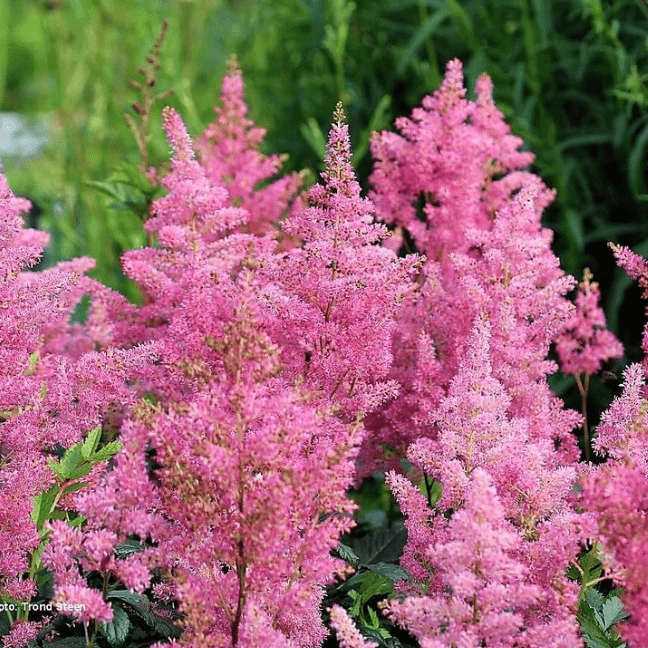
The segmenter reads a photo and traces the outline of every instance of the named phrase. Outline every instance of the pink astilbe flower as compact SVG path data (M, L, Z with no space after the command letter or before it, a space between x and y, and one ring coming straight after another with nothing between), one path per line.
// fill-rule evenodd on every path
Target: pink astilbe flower
M435 587L426 595L410 596L401 601L393 600L383 604L390 618L413 634L424 648L446 648L450 646L487 646L533 647L541 645L568 648L578 645L576 619L549 618L546 628L537 618L545 603L543 589L534 583L525 559L526 543L520 531L508 521L505 509L498 497L495 486L488 472L478 466L470 475L465 492L466 502L464 507L454 513L449 521L445 521L444 537L436 542L432 540L422 551L434 570Z
M196 140L196 149L207 176L214 184L224 186L228 191L233 205L240 206L248 212L248 218L240 230L256 234L276 234L278 224L281 218L299 205L297 194L301 185L301 178L294 173L272 180L280 171L285 158L276 154L266 156L258 150L267 132L247 117L248 110L243 95L244 85L241 71L234 62L223 78L221 92L221 107L215 108L216 120L207 126L206 131Z
M636 281L643 292L642 297L648 301L648 261L633 252L629 248L609 243L618 265L625 270L628 275ZM642 340L642 348L644 355L643 365L644 369L644 373L648 374L648 323L644 326ZM648 304L646 307L646 315L648 318Z
M436 515L426 506L422 497L404 477L391 475L389 483L407 519L408 539L402 563L412 576L432 591L441 592L447 587L456 588L445 580L432 558L435 554L430 548L453 541L452 527L439 512L453 510L452 521L460 512L475 506L474 474L480 471L488 475L489 489L496 489L497 509L520 537L515 559L525 568L525 582L536 591L535 599L527 601L523 624L526 635L540 637L550 645L575 645L560 642L568 630L567 641L576 641L574 612L578 588L565 577L566 569L579 551L575 514L571 509L569 497L577 473L571 468L557 465L554 459L553 443L546 439L530 438L528 420L509 415L511 399L501 382L495 378L492 366L491 326L485 318L478 318L467 344L467 353L432 419L437 431L435 438L423 438L410 445L407 457L430 478L440 482L442 490ZM416 615L413 605L403 607L401 621L406 622L408 611ZM461 607L463 603L450 598L447 604ZM487 581L491 578L485 567L481 575ZM528 646L539 645L529 640Z
M342 648L377 648L378 644L374 642L366 640L360 633L344 608L336 604L330 608L330 620L332 629L334 630Z
M3 638L3 648L27 648L38 636L42 624L38 623L20 620L14 623L8 635Z
M631 460L610 462L602 467L584 483L582 498L584 506L596 516L596 539L603 545L603 563L616 584L625 589L621 597L630 618L617 625L618 631L631 646L642 646L648 633L648 565L646 561L646 548L648 544L648 483L645 470L636 467ZM645 443L648 430L644 427L642 434Z
M648 633L648 576L645 557L648 540L647 512L648 503L648 405L646 383L648 360L647 354L642 364L631 365L625 370L623 390L602 417L593 445L597 453L609 455L608 461L583 479L582 501L584 508L595 515L595 529L591 537L603 545L603 562L614 581L625 589L622 600L631 617L617 627L624 639L633 645L641 645ZM644 293L644 298L648 297L648 262L626 248L611 245L618 263L633 278L637 280ZM643 333L643 351L648 353L648 324Z
M550 346L573 308L565 297L574 281L560 270L557 259L550 251L551 233L540 227L540 213L548 198L548 191L535 176L528 176L526 184L497 213L488 230L472 229L462 233L470 248L469 252L454 252L438 261L428 260L424 268L422 286L400 319L394 340L395 375L402 386L402 394L395 402L366 425L387 444L401 448L418 436L435 436L430 417L456 373L460 362L470 347L468 340L475 317L484 315L491 321L492 344L490 353L494 377L502 383L509 397L508 414L526 420L529 437L534 440L548 440L561 446L557 458L563 463L575 460L578 455L575 437L570 433L580 418L575 412L566 411L547 383L547 376L558 368L547 357Z
M559 268L559 261L551 251L551 232L541 227L541 213L555 196L535 175L519 170L532 161L532 154L516 150L523 142L513 135L492 102L490 81L484 76L478 83L476 103L466 100L459 61L449 62L445 79L438 91L423 100L423 107L415 110L411 118L396 121L402 135L384 133L374 139L372 150L376 161L371 180L379 217L403 229L427 257L417 293L408 301L393 336L394 366L390 375L402 385L398 399L366 420L373 441L402 451L415 437L436 435L430 418L454 377L466 349L475 317L485 314L491 321L493 374L509 395L508 414L526 419L529 438L550 440L560 446L556 459L566 464L578 458L578 450L572 430L579 420L577 413L565 411L561 401L553 395L546 379L557 367L547 359L550 346L573 308L565 296L575 282Z
M133 399L125 381L148 359L148 349L126 351L112 356L97 354L71 358L61 358L47 350L45 340L70 314L80 273L89 267L88 261L83 259L65 263L41 273L20 273L21 269L36 262L47 242L47 234L23 229L19 209L24 210L29 204L15 198L7 186L4 176L0 175L0 300L5 305L0 314L0 531L3 550L0 562L0 592L5 596L26 600L36 592L32 581L21 576L29 570L29 554L38 547L39 538L35 523L30 518L33 497L50 486L54 478L46 463L56 444L66 447L81 440L87 431L101 424L114 398L126 408Z
M631 645L641 645L648 632L648 569L645 558L648 535L647 513L648 505L648 403L646 399L644 370L640 364L634 364L627 368L624 375L623 391L603 416L593 445L598 454L609 454L609 461L583 480L582 505L595 516L595 530L592 539L601 542L603 549L603 562L614 581L625 590L622 599L631 618L619 624L618 630Z
M443 83L435 93L424 98L421 107L413 110L411 118L400 117L395 123L402 135L385 132L375 136L370 146L375 164L370 180L374 189L370 196L375 203L379 218L407 230L419 250L430 259L437 259L453 250L468 251L469 245L462 235L466 229L476 227L486 230L495 213L508 198L510 192L523 185L528 174L508 172L524 168L533 161L531 152L518 152L523 140L512 135L509 127L493 103L491 80L483 74L476 84L477 102L466 100L461 61L449 61ZM506 174L498 180L496 175Z
M623 390L620 396L614 400L610 407L601 417L601 421L596 430L596 436L593 443L594 449L602 456L607 455L615 459L631 459L634 464L643 469L648 480L648 455L644 430L648 429L648 422L645 418L648 412L646 399L646 381L642 365L634 364L626 368L624 375Z
M321 391L324 397L340 404L346 416L352 418L357 411L368 412L394 397L398 390L398 382L386 379L392 365L391 338L402 302L412 289L412 278L417 269L418 257L399 258L392 252L376 244L388 235L386 228L373 222L373 203L360 195L360 188L352 168L349 136L341 105L338 105L329 137L325 172L321 175L324 183L313 186L308 194L309 206L286 219L281 228L303 242L303 246L264 258L258 275L268 283L262 290L276 317L275 330L270 334L282 346L282 359L290 376L303 376L307 388Z
M248 215L244 209L226 206L229 192L223 187L211 181L196 159L191 139L179 114L171 108L164 108L163 113L163 123L166 134L173 150L172 172L161 181L170 194L153 202L151 218L146 223L146 230L165 237L165 227L188 227L191 231L182 230L179 234L189 248L195 242L197 236L201 235L209 239L216 237L224 231L244 222ZM166 235L172 237L176 230L172 229Z
M312 403L312 396L289 387L279 376L278 350L261 330L251 302L241 301L246 294L241 288L238 306L234 301L228 318L209 316L215 309L207 299L214 294L196 288L193 299L203 298L202 310L212 329L202 328L205 367L193 393L161 410L135 412L136 418L125 425L125 453L140 455L135 459L120 453L96 499L89 494L78 501L76 507L106 527L139 534L158 542L158 566L173 573L175 594L184 613L186 630L181 643L193 646L261 646L264 633L278 645L294 647L319 645L326 633L318 613L325 586L343 565L329 555L342 533L351 529L353 504L344 497L353 477L353 461L361 436L359 423L348 425ZM194 319L196 309L181 310L169 329L172 335ZM155 478L142 473L147 445L154 452ZM176 354L179 348L171 343L169 353Z
M353 521L348 515L352 505L343 496L352 479L354 451L359 441L358 425L347 426L313 407L272 375L277 373L277 351L259 331L250 310L245 309L236 315L220 341L225 379L210 383L179 411L157 416L152 426L152 444L155 450L164 511L178 525L165 545L170 556L183 556L175 571L181 575L177 593L193 634L188 641L205 646L225 645L212 632L225 633L234 644L242 631L247 606L255 606L264 611L270 627L285 633L292 645L317 645L325 634L317 613L323 585L330 580L340 564L328 554ZM193 504L188 508L184 502L189 496Z
M274 248L274 242L247 234L232 234L234 230L248 219L249 214L245 209L232 206L228 190L208 178L204 169L196 160L191 139L179 115L170 107L163 111L164 128L173 151L172 171L161 181L169 194L153 202L150 219L145 222L145 229L152 235L156 235L160 248L150 247L126 252L121 259L125 274L137 284L143 293L144 306L137 310L122 297L96 284L88 285L93 301L88 317L88 336L103 345L114 344L123 348L130 344L164 338L168 325L190 287L214 274L231 273L236 274L250 256L259 255ZM161 382L163 377L159 373L156 381Z
M592 375L599 371L603 363L612 358L620 358L623 353L623 347L614 334L606 329L605 314L599 305L600 293L597 282L591 283L592 274L586 267L583 280L579 285L576 297L576 310L565 324L564 329L556 340L556 348L563 373Z
M86 624L91 621L110 622L113 620L113 611L111 605L103 599L100 591L83 585L68 585L57 589L55 600L55 604L60 607L62 613L73 616L78 621Z
M361 436L359 422L343 423L315 394L293 388L294 373L284 376L278 350L266 332L276 330L276 316L257 282L256 269L270 255L256 236L229 233L229 223L217 236L201 229L195 198L180 180L180 185L167 184L179 204L190 203L189 211L180 211L180 223L190 211L188 232L172 224L173 201L154 211L167 219L157 233L164 250L146 249L132 257L131 275L146 287L147 302L133 317L144 338L155 337L160 373L150 373L149 389L159 400L158 406L140 404L122 426L123 451L116 456L113 470L107 473L92 493L83 493L73 499L75 509L87 516L86 531L111 530L118 541L131 533L157 545L156 564L146 550L126 574L119 560L102 568L134 587L148 583L142 567L163 569L173 580L174 593L186 618L182 644L199 646L260 645L264 636L284 646L317 646L326 634L319 613L324 588L343 564L329 555L341 535L353 525L352 504L344 496L353 476L353 462ZM192 161L186 132L174 117L166 124L183 172L199 173ZM90 558L82 545L80 566ZM153 452L153 468L146 466L148 452ZM146 322L153 317L165 318L162 324Z

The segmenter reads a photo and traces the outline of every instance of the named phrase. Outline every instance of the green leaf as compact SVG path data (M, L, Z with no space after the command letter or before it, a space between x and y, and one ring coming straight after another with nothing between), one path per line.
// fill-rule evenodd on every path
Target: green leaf
M71 480L76 480L86 476L86 475L90 473L93 467L91 463L84 463L80 465L69 474L68 479Z
M77 482L68 485L63 489L62 493L63 495L80 490L86 486L88 482Z
M359 590L359 598L362 605L368 602L373 596L389 594L393 589L393 583L387 578L371 572L366 572L362 581L362 584Z
M113 605L113 621L109 623L102 622L100 625L101 632L112 646L118 646L124 644L129 631L131 627L131 623L127 613L120 605Z
M607 599L602 607L603 627L606 630L615 624L628 617L628 615L623 608L623 604L617 596L612 597Z
M29 360L29 368L26 373L26 375L32 375L35 373L35 369L39 358L39 352L35 352L30 355Z
M143 551L143 547L140 541L133 539L129 538L123 543L114 548L114 553L117 557L122 558L138 553Z
M86 516L82 515L78 515L77 517L70 520L67 520L68 525L72 527L75 527L80 528L85 521L86 520Z
M101 436L101 428L100 426L91 430L88 434L82 446L81 451L82 457L87 461L90 457L95 451L97 447L99 440Z
M305 140L308 142L320 160L322 160L326 157L327 151L327 141L322 130L317 122L313 117L309 117L306 123L300 125L300 131Z
M379 562L396 563L400 559L407 537L407 533L404 527L400 525L395 525L390 528L368 534L359 539L350 543L352 548L358 556L359 564L367 565Z
M108 459L117 453L122 448L122 444L118 441L113 441L108 443L104 446L98 451L90 457L90 460L94 462L104 461Z
M81 444L75 444L66 450L59 463L59 473L62 479L66 481L70 479L72 474L83 460L81 454Z
M368 613L371 625L372 628L377 629L380 625L380 620L378 616L376 611L372 608L368 607L367 611Z
M60 463L52 458L48 458L47 463L50 468L54 473L61 481L65 481L64 471L63 470Z
M47 643L48 648L86 648L87 643L84 637L67 637L63 638L55 639L52 641Z
M31 519L36 525L39 532L43 527L44 523L48 520L51 514L53 504L59 491L58 485L54 484L46 492L42 492L33 499L34 507L32 511Z
M594 588L591 588L586 591L584 595L584 599L592 609L597 610L601 609L605 600L604 596L600 592Z
M338 547L335 549L335 553L338 557L355 566L357 566L359 561L358 557L352 549L347 545L340 543Z
M393 582L400 580L411 580L408 573L401 567L390 563L378 562L380 563L374 563L367 565L367 569L379 575L387 578Z
M157 632L165 637L176 637L180 636L181 632L179 628L175 626L173 620L155 615L152 611L152 606L150 601L146 595L142 594L138 594L129 590L113 590L106 595L108 599L116 599L128 604L138 616Z
M381 632L385 630L378 630L363 625L360 629L362 635L366 638L377 643L380 648L404 648L404 644L395 637L389 636L385 637Z

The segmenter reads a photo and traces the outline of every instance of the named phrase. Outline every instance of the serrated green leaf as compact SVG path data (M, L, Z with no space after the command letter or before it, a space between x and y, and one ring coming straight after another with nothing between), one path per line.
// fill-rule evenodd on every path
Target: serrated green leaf
M392 582L387 578L371 572L365 572L365 576L362 581L359 591L360 599L363 605L367 602L374 596L382 594L387 594L391 592L393 588Z
M393 527L375 532L370 533L357 540L350 543L351 547L359 558L359 564L366 565L379 562L392 563L397 563L402 554L403 548L407 539L407 533L404 527L395 525Z
M365 638L377 643L380 648L404 648L404 646L396 637L390 636L385 637L380 630L375 629L364 626L359 629L361 633Z
M106 595L108 599L114 599L122 601L130 606L136 614L158 633L166 637L178 637L181 632L179 628L175 626L173 620L155 615L152 611L152 606L148 597L143 594L138 594L129 590L113 590Z
M80 490L86 486L88 482L75 482L77 483L70 484L66 486L65 487L62 492L63 495Z
M123 601L134 607L142 605L150 607L150 601L146 595L137 593L130 590L122 589L118 590L112 590L107 593L107 599L111 600L112 599Z
M85 521L86 520L86 516L82 515L77 516L77 517L67 521L68 525L72 527L80 528Z
M122 448L122 444L118 441L113 441L108 443L90 457L90 461L96 462L105 461L117 453Z
M582 604L577 617L577 619L581 627L588 648L610 648L605 632L601 628L599 623L596 618L597 611L586 604Z
M81 444L75 444L66 450L59 463L59 469L63 479L66 480L70 479L72 474L83 460L81 453Z
M400 580L410 580L408 573L400 566L388 563L380 562L367 565L367 569L379 575L387 578L392 582Z
M82 445L81 452L83 459L89 460L90 456L94 453L96 449L101 436L101 427L96 427L89 432L85 440Z
M352 549L347 545L340 543L335 550L337 556L349 563L357 567L359 561L358 557Z
M584 599L590 607L594 610L600 610L605 600L604 596L600 592L594 588L591 588L586 591L584 595Z
M144 548L139 540L132 539L128 539L123 543L114 548L114 553L116 557L123 558L132 555L136 553L142 552Z
M48 466L53 472L60 480L65 481L64 471L59 462L51 458L48 458L47 463Z
M580 617L578 618L585 641L588 648L610 648L606 637L602 630L599 628L593 620L589 620L585 623Z
M124 644L125 640L131 628L131 623L127 613L120 605L113 605L113 621L109 623L102 622L100 625L101 632L112 646L118 646Z
M75 469L70 473L68 479L71 480L75 480L80 479L84 477L92 471L93 465L90 463L84 462Z
M33 499L34 505L31 518L39 530L43 528L44 523L49 519L52 511L52 506L58 493L58 485L52 485L46 492L42 492Z
M619 598L615 596L613 596L605 601L602 607L603 627L606 631L612 626L624 619L628 616L623 607L623 604Z

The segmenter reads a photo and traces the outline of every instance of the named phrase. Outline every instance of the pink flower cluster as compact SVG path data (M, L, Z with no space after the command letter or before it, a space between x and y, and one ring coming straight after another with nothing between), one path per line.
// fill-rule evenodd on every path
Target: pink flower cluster
M583 503L594 515L594 527L589 533L603 545L603 559L616 583L624 588L623 601L631 618L619 627L623 637L631 646L642 645L648 633L648 575L645 557L648 535L647 515L648 503L648 393L646 382L648 374L648 323L644 329L642 345L645 356L643 363L630 365L625 371L622 393L603 415L593 445L598 455L610 457L596 472L583 481ZM644 298L648 297L648 262L627 248L612 246L617 262L643 289Z
M579 285L575 301L576 309L574 313L565 324L564 330L558 338L556 344L556 350L560 360L561 370L567 374L595 374L600 370L602 363L612 358L620 358L623 354L623 348L613 333L606 329L605 314L599 305L600 293L597 282L591 282L592 274L586 267L583 280Z
M405 517L408 537L401 562L411 579L399 584L399 597L383 602L385 616L430 648L499 646L571 648L582 644L576 617L580 586L566 577L581 548L583 520L601 536L610 562L624 567L631 621L626 634L635 640L646 624L648 593L639 558L645 540L646 476L644 366L628 369L625 391L599 426L595 447L614 461L583 479L583 499L575 503L579 455L573 430L582 420L551 392L547 379L558 367L548 356L554 343L565 372L593 374L604 360L622 353L598 306L598 289L587 274L573 305L566 297L576 282L561 270L540 216L554 195L527 167L532 161L495 107L489 78L478 79L475 102L467 100L459 61L451 61L441 88L396 125L400 133L378 133L371 143L375 161L370 198L363 197L351 164L350 140L341 105L336 108L321 182L301 195L299 175L279 176L282 157L259 152L264 133L247 116L241 71L232 66L224 81L216 119L194 144L178 112L166 107L162 122L173 153L170 171L160 181L168 193L154 202L144 226L152 244L123 255L123 270L143 292L141 307L82 275L92 264L83 258L42 273L19 272L36 260L46 242L44 234L21 229L20 211L28 208L0 181L0 355L0 542L0 595L22 600L36 591L26 574L41 542L43 563L54 575L56 600L80 604L77 621L110 621L114 614L107 592L115 585L173 600L182 616L180 644L204 648L308 648L320 645L327 635L321 608L326 586L348 570L331 552L354 524L354 506L346 490L378 467L391 469L386 480ZM56 481L46 462L100 424L123 445L109 467L99 468L62 499L60 509L78 516L74 525L55 519L40 537L31 516L30 501ZM330 609L330 624L344 647L372 647L340 605ZM68 316L85 291L93 301L85 324L69 326ZM17 621L5 645L26 646L36 628ZM648 286L647 265L620 249L619 261ZM115 553L121 543L138 540L138 551L122 558ZM89 574L102 576L103 590L90 587ZM411 243L419 253L404 254Z

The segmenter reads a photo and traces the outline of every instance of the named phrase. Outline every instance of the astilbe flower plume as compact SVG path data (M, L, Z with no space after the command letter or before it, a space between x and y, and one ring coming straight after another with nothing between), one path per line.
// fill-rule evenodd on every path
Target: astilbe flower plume
M353 526L352 503L344 497L353 477L353 462L361 436L360 422L346 424L313 402L313 397L290 386L281 378L278 349L267 339L256 317L249 278L239 277L242 286L233 290L231 300L213 309L225 278L211 291L193 290L169 328L170 339L188 326L198 312L213 326L202 330L205 361L198 387L181 401L134 412L134 418L125 424L125 447L103 487L77 501L77 509L99 524L120 534L135 533L156 543L157 566L170 575L186 628L180 643L193 646L319 646L326 633L318 613L325 586L344 563L329 556L342 534ZM146 448L154 452L155 474L149 476L144 465ZM173 356L178 350L172 343L168 352ZM187 356L197 368L198 357Z
M565 574L570 562L577 554L576 515L571 509L568 497L576 475L572 468L556 466L553 457L553 445L547 439L529 439L528 421L508 415L510 397L492 372L490 326L485 319L477 319L468 343L468 352L433 418L438 431L436 438L423 438L409 446L407 457L430 478L441 484L442 494L432 511L418 491L405 477L391 473L389 483L406 517L408 536L402 563L432 600L427 600L420 592L399 607L398 622L429 642L429 646L458 645L460 635L477 647L479 640L494 641L495 636L479 635L486 630L467 627L483 617L481 612L469 613L464 604L477 592L459 593L454 580L458 572L451 565L451 551L474 541L466 538L468 531L459 524L478 510L484 524L493 524L493 532L516 540L508 547L518 566L510 572L515 574L524 597L503 597L508 601L519 600L514 632L509 634L510 626L494 626L492 633L500 632L499 641L517 639L520 646L573 646L577 640L575 613L578 586L568 581ZM446 624L452 624L454 635L432 642L437 633L431 630L438 618L429 619L428 631L422 629L417 610L427 610L438 605ZM502 592L501 572L485 563L480 565L478 574L486 591ZM497 503L486 506L472 499L485 496L484 489L496 497ZM482 475L480 487L475 486L476 474ZM472 545L465 555L479 552ZM442 515L443 511L452 514L449 521ZM436 562L445 555L443 568ZM497 613L504 613L507 603Z
M409 300L395 330L393 351L395 360L392 376L401 383L401 394L395 402L367 421L376 439L401 450L417 436L436 434L429 417L446 391L465 352L475 317L486 313L491 321L493 373L510 395L509 414L527 418L531 439L548 438L560 445L560 461L570 462L579 456L571 429L579 422L576 413L564 411L561 401L552 394L545 378L557 369L547 358L549 347L574 308L565 297L575 282L559 268L559 261L550 249L552 233L540 225L541 213L555 195L535 175L518 170L533 159L531 154L516 151L522 142L512 134L492 102L490 81L483 77L478 84L476 103L465 99L459 62L449 63L444 83L435 94L423 100L423 108L414 111L412 119L396 121L404 135L385 133L375 138L372 150L376 159L372 180L379 216L389 222L400 219L400 226L427 256L416 294ZM420 219L416 218L415 203L422 194L427 202Z
M3 548L0 564L0 593L5 597L26 601L36 592L33 580L22 576L30 572L30 561L41 540L35 522L31 519L32 499L53 484L54 476L46 464L57 446L65 448L81 440L86 432L104 422L112 402L118 401L125 409L134 399L125 381L134 378L150 356L148 348L109 353L88 353L75 357L59 357L45 342L70 315L75 303L75 288L81 273L92 266L88 259L79 259L42 272L20 272L38 260L48 240L47 233L23 229L20 213L28 208L29 203L16 198L9 189L4 176L0 174L0 299L5 305L0 315L0 543ZM12 633L11 645L18 645L18 637L30 635L23 624Z
M435 93L424 97L421 107L414 109L410 118L400 117L395 122L401 134L386 132L376 135L370 144L375 163L370 179L373 189L371 196L375 203L379 218L398 227L398 231L407 230L417 249L431 259L438 259L454 250L468 251L470 245L463 235L468 228L487 228L495 213L508 198L510 192L524 185L527 173L509 173L524 168L533 161L533 153L517 151L523 140L513 135L493 101L491 80L485 75L480 76L476 87L477 101L466 100L461 61L449 61L443 83ZM398 235L395 242L403 239Z
M335 632L340 643L341 648L377 648L378 644L367 640L363 637L355 626L352 620L344 608L336 604L330 610L331 627Z
M324 587L344 564L329 553L353 524L352 504L344 495L353 478L353 464L363 432L358 416L341 416L333 401L326 401L286 365L273 337L288 321L284 311L278 315L269 296L283 294L284 284L258 278L264 263L273 264L272 240L234 231L247 216L243 209L229 207L226 190L208 180L194 158L190 139L178 115L166 109L163 121L175 153L171 174L164 180L170 194L154 203L146 228L156 234L162 247L127 253L124 266L145 291L145 303L122 326L122 339L156 339L157 367L150 372L147 389L157 400L156 406L144 399L122 426L123 451L116 456L114 466L92 492L74 497L74 508L87 517L86 531L107 530L115 543L132 534L156 546L157 563L147 549L134 558L141 567L162 569L185 617L182 644L200 646L318 646L327 634L319 616ZM72 561L60 560L63 588L92 565L83 544ZM120 572L120 561L107 561L102 570L132 587L147 587L148 579ZM400 267L390 251L385 267ZM152 453L152 467L147 466L147 454ZM308 272L308 264L302 262L301 273Z
M215 108L216 118L196 141L196 147L200 163L204 168L207 176L214 184L224 186L228 191L232 203L245 209L249 215L241 230L252 233L275 235L281 218L300 206L298 192L301 186L301 178L295 172L276 178L286 157L277 154L265 155L259 150L267 132L248 117L248 109L244 99L244 85L242 73L235 61L231 61L227 74L223 78L221 90L221 106Z
M548 645L570 647L576 645L573 629L561 642L538 643L535 629L530 627L534 608L542 599L542 590L529 579L529 569L524 560L524 541L519 531L508 520L488 472L478 466L469 476L465 491L466 505L452 515L445 529L445 538L424 548L424 559L434 566L436 582L444 585L425 596L408 596L403 601L393 600L384 605L389 617L416 637L423 648L473 647L486 646L516 647Z
M546 356L574 308L565 297L575 282L561 270L551 247L551 232L541 227L541 213L555 195L534 175L520 170L532 160L532 154L516 151L523 142L512 135L492 100L490 81L483 76L477 86L477 102L466 101L459 62L449 63L443 86L406 120L396 122L403 135L385 134L375 137L372 150L376 159L372 182L379 215L399 228L427 256L417 292L410 299L394 335L395 376L403 387L397 399L367 420L368 434L394 448L408 447L407 458L423 473L429 490L431 479L439 483L442 494L438 503L424 499L406 477L392 474L389 483L405 514L409 533L402 564L418 583L403 588L412 595L453 592L450 576L430 559L438 548L456 545L450 520L472 506L471 498L478 496L471 486L475 471L484 470L498 499L502 516L516 533L520 544L514 553L536 594L520 608L519 645L571 646L579 644L575 616L577 586L566 579L566 569L579 552L577 517L570 500L578 451L572 431L581 418L552 393L546 378L558 368ZM450 595L446 602L455 612L456 638L447 645L473 645L492 640L467 627L458 611L462 602ZM419 627L414 604L409 609L406 597L398 622L410 629ZM418 634L424 645L443 645L431 628Z
M599 371L603 363L612 358L619 358L623 353L623 348L614 334L606 329L605 315L599 305L600 293L597 283L591 281L593 276L586 267L583 280L579 285L575 302L577 308L564 325L564 329L557 338L556 347L563 373L593 375Z
M648 363L645 356L643 363L630 365L625 371L622 393L604 414L596 431L593 447L598 454L608 457L608 461L583 479L582 505L596 517L591 540L602 543L604 564L614 581L625 589L621 599L631 618L618 625L619 632L630 645L641 645L648 632L648 574L646 569L645 552L648 541L648 526L645 521L648 503L648 391L646 384ZM644 299L648 294L648 262L626 248L612 246L618 263L636 280L644 291ZM648 349L648 325L645 326L643 340L644 354Z
M236 272L250 255L259 255L275 246L271 240L235 232L236 228L249 219L249 212L241 207L234 207L227 189L207 177L205 170L196 159L191 139L182 120L175 110L168 108L163 111L163 125L173 151L172 170L161 181L169 194L154 201L145 229L157 238L158 246L129 251L122 256L124 273L137 284L143 294L144 304L138 310L118 294L95 283L88 287L93 301L87 320L88 335L104 346L111 345L126 347L134 343L165 337L167 327L188 289L210 273Z
M376 245L388 235L387 229L373 221L373 203L360 195L360 188L351 165L350 142L342 106L338 104L329 136L323 183L314 185L308 193L308 207L289 216L281 225L283 231L301 241L301 246L263 258L258 277L265 283L262 294L276 315L275 328L269 333L282 349L282 360L289 375L302 377L307 388L320 391L324 398L340 405L345 416L352 419L357 412L370 412L396 395L399 384L386 378L392 366L391 339L397 316L407 295L411 292L420 260L415 254L402 259L386 248Z

